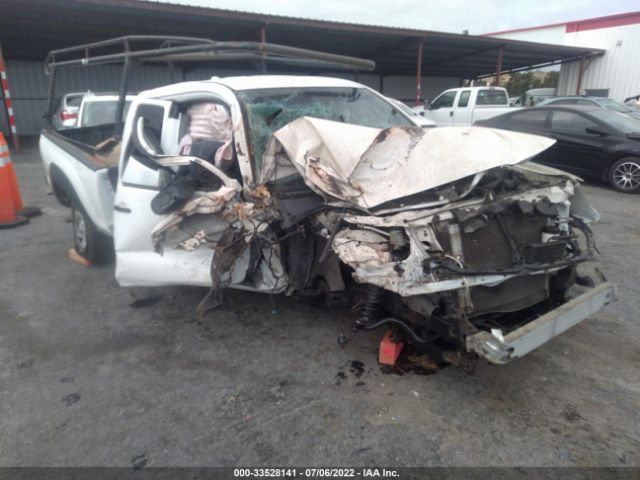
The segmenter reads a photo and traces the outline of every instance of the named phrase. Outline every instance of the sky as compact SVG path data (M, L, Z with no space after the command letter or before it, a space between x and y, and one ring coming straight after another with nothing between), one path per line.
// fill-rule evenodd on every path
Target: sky
M471 34L481 34L508 29L563 22L638 10L638 0L364 0L160 0L165 2L307 18L410 28L460 33L466 29Z

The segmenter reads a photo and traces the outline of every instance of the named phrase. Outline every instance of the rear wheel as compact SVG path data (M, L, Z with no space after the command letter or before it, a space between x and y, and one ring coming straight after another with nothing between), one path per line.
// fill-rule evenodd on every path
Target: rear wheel
M106 264L113 260L113 243L110 237L100 232L87 214L82 206L74 203L72 210L72 222L75 251L94 264Z
M625 157L614 162L609 171L609 182L612 187L620 192L631 193L636 193L640 191L640 159L633 157Z

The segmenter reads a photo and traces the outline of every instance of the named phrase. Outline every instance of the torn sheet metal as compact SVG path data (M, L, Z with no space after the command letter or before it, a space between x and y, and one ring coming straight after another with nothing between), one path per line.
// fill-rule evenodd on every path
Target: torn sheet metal
M208 239L207 235L204 230L199 230L194 236L184 240L179 243L179 247L183 249L188 251L192 251L207 243Z
M282 148L310 188L317 192L366 208L371 208L389 201L432 189L499 166L514 165L533 157L553 144L554 140L539 136L480 127L443 127L435 129L405 128L396 127L383 130L306 117L302 117L275 132L265 160L276 158L278 147ZM267 171L272 171L274 167L266 166Z
M212 309L222 304L223 298L222 288L228 287L232 282L235 270L236 276L240 274L243 280L247 271L248 263L246 259L245 252L249 250L251 244L245 241L244 234L230 226L222 235L217 243L214 252L214 256L211 265L211 273L212 283L210 291L207 295L200 303L196 309L197 315L203 315ZM236 268L237 263L243 263L242 268Z
M442 292L482 285L494 286L518 275L513 273L464 276L440 279L425 273L424 264L429 257L415 230L407 231L411 239L409 256L402 261L394 260L388 246L386 238L381 235L366 230L346 229L338 233L334 239L333 246L341 261L351 266L354 270L353 277L359 283L375 285L405 297ZM541 271L531 271L530 275L544 273Z
M216 167L196 157L166 156L158 162L167 167L197 164L214 174L223 184L215 190L196 190L186 204L177 210L165 215L152 231L152 242L157 253L167 245L172 248L193 251L205 246L213 247L214 252L210 267L211 289L196 309L197 314L203 315L223 302L223 290L232 285L253 290L267 290L278 294L288 286L288 280L280 259L280 246L272 242L269 226L276 217L271 207L271 194L263 184L255 188L246 197L252 201L242 201L240 182L229 177ZM199 227L191 235L186 233L195 226Z
M525 232L516 232L520 242L536 244L530 248L544 250L550 255L551 246L541 246L551 235L540 237L537 229L550 225L567 234L572 216L582 216L588 221L597 218L597 214L583 198L576 181L565 176L547 175L544 169L526 169L512 192L466 199L433 208L404 211L387 215L346 214L341 217L345 227L334 236L332 245L339 258L354 269L353 275L357 282L376 285L405 297L424 294L430 294L485 285L493 287L519 275L534 275L556 271L567 266L561 262L555 265L549 256L545 265L528 265L521 270L507 266L495 266L485 271L471 268L465 256L465 249L475 253L475 262L485 249L490 258L499 258L504 254L495 253L495 248L509 256L509 245L494 244L496 224L488 225L495 216L510 212L518 218L525 214L533 236L524 238ZM451 275L451 269L444 276L441 269L432 270L431 265L440 265L449 262L462 271L472 271L470 275ZM400 232L405 232L409 247L399 258L392 236L400 236ZM436 235L436 229L447 232ZM443 239L447 240L444 247L439 241ZM469 240L479 234L478 240ZM578 211L574 212L574 200Z
M219 189L212 192L196 191L191 198L181 209L164 216L160 222L152 229L151 233L152 243L156 251L161 251L165 233L179 224L187 217L197 214L211 214L220 212L224 209L226 205L238 196L240 190L239 185L234 187L223 186Z
M162 251L165 234L174 229L186 218L198 214L212 214L222 212L233 200L238 201L242 188L238 181L227 176L222 170L206 161L192 156L179 156L167 155L156 159L157 163L164 167L176 167L196 164L207 170L223 183L218 189L211 191L200 190L195 191L187 203L179 209L164 216L158 224L151 230L151 240L156 252Z
M539 174L542 178L550 176L564 177L572 180L577 183L583 182L581 178L572 174L549 166L538 163L527 161L525 161L511 168L526 172L531 178L531 174Z
M222 304L224 288L279 292L329 301L334 293L364 293L358 328L369 329L390 322L417 345L443 338L443 344L456 346L456 355L475 352L489 358L463 340L489 328L495 341L506 343L510 331L521 324L519 314L547 299L561 299L576 280L576 265L592 257L593 243L587 223L598 216L578 189L580 178L525 161L554 143L547 138L483 128L458 127L421 130L408 127L383 130L303 117L276 131L256 173L261 176L258 184L241 192L240 185L209 164L201 165L224 181L217 191L199 191L178 211L165 216L153 231L154 245L189 250L196 256L214 250L210 265L211 289L196 310L201 315ZM188 157L165 159L163 166L187 165L204 161ZM353 288L348 276L366 288ZM209 224L199 222L199 217L210 218ZM580 232L587 246L580 247Z

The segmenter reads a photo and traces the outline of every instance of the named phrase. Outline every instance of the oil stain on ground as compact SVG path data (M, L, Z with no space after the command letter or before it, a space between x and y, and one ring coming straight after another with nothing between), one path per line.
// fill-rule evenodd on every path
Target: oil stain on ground
M354 360L349 363L343 365L336 375L336 385L340 385L349 378L345 370L348 364L348 370L352 375L355 379L360 379L364 375L365 371L365 364L358 360ZM356 382L356 386L360 387L365 385L365 382L361 381Z
M418 354L406 346L405 349L397 360L396 364L392 366L388 365L380 365L380 371L386 375L390 374L401 375L412 373L418 375L431 375L436 373L447 365L435 361L429 357L425 355Z

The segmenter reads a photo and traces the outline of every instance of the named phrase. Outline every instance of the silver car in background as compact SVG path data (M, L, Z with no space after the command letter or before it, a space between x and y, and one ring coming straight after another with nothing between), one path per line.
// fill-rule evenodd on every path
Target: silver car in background
M58 107L55 112L52 119L52 123L56 130L58 130L75 127L78 114L85 92L76 92L72 93L68 93L60 98Z
M567 96L563 97L556 97L550 98L538 104L538 106L578 105L603 108L627 115L637 120L640 120L640 111L629 106L618 102L612 99L603 97L575 96Z

